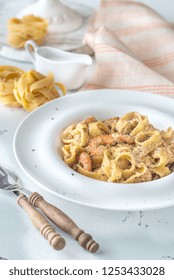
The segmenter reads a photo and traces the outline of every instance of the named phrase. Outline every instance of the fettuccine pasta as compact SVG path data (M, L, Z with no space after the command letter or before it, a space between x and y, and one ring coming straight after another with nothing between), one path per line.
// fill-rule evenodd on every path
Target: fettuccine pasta
M34 70L32 70L25 72L21 69L11 66L0 66L0 102L6 105L13 107L23 107L26 111L31 111L43 104L49 101L59 97L66 94L66 89L64 85L60 83L54 81L54 77L52 73L49 73L45 76ZM83 139L86 139L85 134ZM80 130L80 124L79 127Z
M161 131L154 127L149 121L147 117L135 112L131 112L121 117L116 117L103 121L99 121L94 117L90 117L76 124L72 124L65 129L62 134L62 139L63 145L62 150L65 163L78 172L88 177L99 180L117 183L133 183L151 181L165 176L174 171L174 130L170 127L165 131Z
M26 15L28 16L24 16L22 19L16 18L12 18L8 20L7 29L8 27L8 43L13 47L18 48L22 48L27 40L33 40L39 45L41 45L45 36L47 32L48 23L46 19L32 15Z
M10 66L0 66L0 102L13 107L19 107L21 106L17 101L13 93L13 92L15 81L18 81L20 77L24 74L24 72L23 70L16 67Z
M30 70L22 75L19 79L18 81L15 81L14 90L13 89L14 95L18 103L22 105L25 110L30 111L31 111L43 104L47 102L56 98L60 97L59 91L55 88L56 84L61 90L64 95L66 92L66 90L64 86L60 83L55 83L53 74L49 73L45 76L34 70Z

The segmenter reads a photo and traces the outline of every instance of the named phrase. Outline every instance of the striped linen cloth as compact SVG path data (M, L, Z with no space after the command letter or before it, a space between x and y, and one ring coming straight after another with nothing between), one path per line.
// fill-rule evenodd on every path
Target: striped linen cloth
M111 0L102 0L99 9L93 17L90 22L88 30L84 38L83 43L89 45L93 50L95 54L96 64L93 74L88 83L83 86L82 90L97 89L105 88L128 89L143 91L166 95L174 98L174 28L173 24L168 22L156 12L149 7L137 1Z

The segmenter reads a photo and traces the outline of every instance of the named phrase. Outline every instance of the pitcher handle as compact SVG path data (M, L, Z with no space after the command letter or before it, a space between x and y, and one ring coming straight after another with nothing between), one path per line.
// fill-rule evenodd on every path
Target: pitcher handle
M25 42L25 49L30 58L34 65L35 65L35 54L38 48L38 46L33 40L29 40ZM32 49L33 47L33 51Z

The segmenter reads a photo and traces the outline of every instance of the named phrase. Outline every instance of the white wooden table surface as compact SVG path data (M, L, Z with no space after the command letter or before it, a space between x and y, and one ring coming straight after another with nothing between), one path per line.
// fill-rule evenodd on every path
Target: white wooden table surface
M99 252L93 255L83 249L70 237L66 234L62 233L68 243L64 250L59 252L52 249L31 224L25 213L16 203L13 194L8 194L0 193L0 257L11 259L45 259L49 260L82 259L98 260L109 259L174 259L174 207L158 210L144 212L140 211L136 212L119 212L99 210L75 204L56 197L35 185L22 173L15 160L12 147L12 141L15 130L21 121L27 114L21 109L14 109L5 107L0 104L0 162L2 161L17 172L21 179L23 185L33 191L38 191L49 201L70 215L77 223L82 228L87 232L91 233L95 239L99 242L101 248ZM170 0L147 0L142 1L154 7L170 20L174 20L174 1ZM26 70L31 68L31 65L10 61L0 57L0 65L15 65ZM98 0L90 0L85 3L95 8L99 2ZM0 0L0 4L4 2ZM84 2L79 0L78 2Z

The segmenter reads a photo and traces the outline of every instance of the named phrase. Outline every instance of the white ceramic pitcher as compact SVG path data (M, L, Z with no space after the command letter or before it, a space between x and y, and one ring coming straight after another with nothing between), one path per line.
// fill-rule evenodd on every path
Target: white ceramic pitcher
M45 75L49 72L53 72L56 82L60 82L64 84L68 90L78 89L85 81L87 73L87 69L93 62L91 57L87 55L83 54L79 54L68 52L51 47L47 46L38 46L34 41L30 40L25 43L25 49L34 65L36 70L37 71Z

